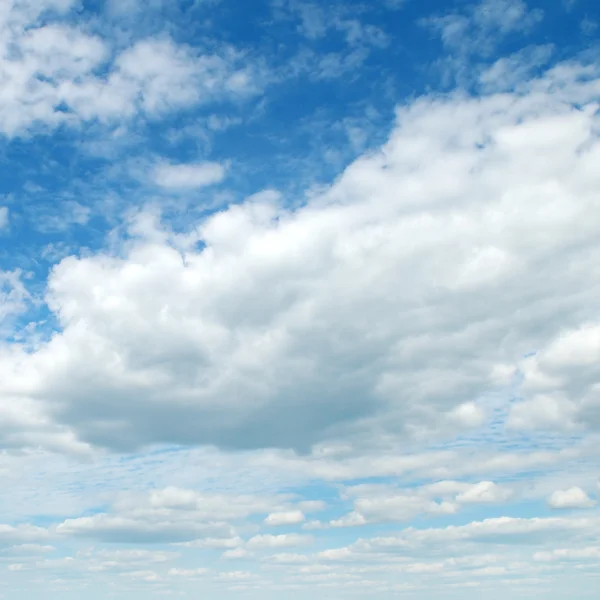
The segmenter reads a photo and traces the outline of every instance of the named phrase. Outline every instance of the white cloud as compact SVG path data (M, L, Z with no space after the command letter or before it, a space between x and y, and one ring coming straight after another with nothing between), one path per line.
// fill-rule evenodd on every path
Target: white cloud
M548 503L550 507L557 509L590 508L596 503L587 495L585 491L578 487L574 487L567 490L560 490L553 492L548 499Z
M591 319L597 288L589 276L597 256L598 220L592 218L599 179L596 165L600 151L593 100L598 88L598 76L586 66L560 65L516 94L493 95L472 100L459 96L443 99L424 98L398 110L398 125L383 148L356 160L330 188L294 211L274 196L256 197L192 225L202 250L181 247L177 235L148 218L144 233L113 256L106 254L64 260L54 268L48 283L48 303L62 330L29 355L13 348L4 362L0 390L41 400L47 412L86 442L123 449L156 442L199 443L242 448L265 446L307 448L312 444L362 430L424 441L480 425L486 413L478 401L489 389L493 369L546 344L563 329ZM590 398L583 409L590 423L599 414ZM559 286L553 274L564 273Z
M394 503L387 502L387 506L382 507L381 505L374 507L366 505L361 507L372 521L370 522L385 521L404 520L407 516L406 507L402 500L397 498ZM341 528L362 526L370 523L364 515L357 511L353 511L337 519L331 520L326 526L318 521L308 523L305 529L320 529L326 527ZM416 510L419 512L424 509L420 508ZM367 501L367 503L372 503L372 501Z
M218 183L224 179L226 171L225 167L218 163L176 164L161 163L156 166L154 172L154 179L157 185L164 188L173 189L192 189L204 187Z
M311 536L299 534L282 534L278 535L264 534L257 535L249 539L246 544L246 548L253 550L260 550L274 548L283 548L307 545L312 543L313 539Z
M454 514L459 511L462 505L504 503L513 493L508 489L489 481L485 481L475 484L453 481L440 481L426 486L401 489L388 485L365 484L346 488L345 493L350 497L354 497L354 511L340 518L330 521L327 527L350 527L366 525L370 523L408 521L419 515L441 516ZM307 524L306 529L318 529L325 526L319 521Z
M443 502L425 501L422 497L416 496L390 496L392 497L374 498L362 498L355 501L355 508L357 512L358 524L362 521L367 522L390 521L407 521L420 513L436 515L447 515L455 513L457 509L456 505L450 502L442 501Z
M477 406L477 404L473 402L468 402L459 405L448 414L449 421L454 421L460 429L466 429L478 427L484 423L485 419L485 414L481 407Z
M171 110L202 103L226 96L253 92L252 82L246 79L246 84L240 85L239 77L242 72L234 68L237 56L199 55L189 47L178 46L167 37L139 41L116 58L111 71L105 78L91 77L80 83L67 81L60 87L65 101L79 117L86 120L97 118L103 120L131 116L139 112L152 116Z
M267 516L264 522L268 525L273 526L292 525L301 523L305 520L305 516L303 512L298 510L290 511L272 513Z
M509 424L514 427L528 429L545 428L569 430L583 426L595 429L600 428L600 388L597 382L600 375L600 325L594 322L585 322L577 328L561 332L535 355L523 360L518 366L523 378L521 388L525 400L514 405L511 411Z
M196 492L192 490L172 487L156 490L143 495L135 494L122 494L115 503L116 510L140 515L165 514L165 511L188 511L197 519L227 520L243 518L253 514L269 513L275 508L279 507L283 497L261 497L246 495L232 495Z
M0 29L3 39L3 48L13 47L11 54L3 51L0 60L0 81L2 81L3 93L0 99L1 114L0 121L0 131L10 136L36 123L42 123L52 126L65 119L66 115L57 109L62 100L57 89L61 82L76 79L89 74L106 59L107 53L105 45L98 37L86 34L75 27L50 23L40 26L38 20L46 7L57 3L39 2L36 10L35 3L9 2L0 18Z
M61 124L73 125L82 121L110 121L127 119L139 114L152 117L177 108L200 104L228 97L240 97L257 92L257 73L251 66L242 64L243 58L230 48L214 54L200 54L188 46L179 46L167 37L141 39L115 56L109 42L85 30L85 23L77 26L56 21L45 9L51 7L66 10L73 2L45 2L34 3L11 0L0 15L0 31L3 41L0 63L0 80L3 92L0 98L0 132L9 137L26 133L33 128L53 128Z
M511 494L510 490L504 489L493 482L485 481L472 486L457 495L456 501L463 504L479 504L503 502L509 498Z

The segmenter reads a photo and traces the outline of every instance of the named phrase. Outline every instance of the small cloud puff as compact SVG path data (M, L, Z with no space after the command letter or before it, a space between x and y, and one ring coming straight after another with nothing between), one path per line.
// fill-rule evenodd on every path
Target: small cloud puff
M592 508L596 503L589 497L585 491L578 487L573 487L563 491L559 490L552 493L548 499L548 504L551 508L558 509Z

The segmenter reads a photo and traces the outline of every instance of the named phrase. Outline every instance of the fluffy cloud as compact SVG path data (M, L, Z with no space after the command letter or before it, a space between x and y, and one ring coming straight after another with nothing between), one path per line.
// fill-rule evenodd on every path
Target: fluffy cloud
M237 58L232 52L229 56L199 55L191 48L177 45L167 38L140 40L117 57L108 76L103 79L97 77L89 78L81 83L68 81L63 84L64 101L83 119L108 119L116 117L131 116L139 112L152 116L170 110L201 103L232 94L237 95L251 90L252 84L243 70L235 70L234 64Z
M235 528L229 523L238 523L253 515L263 515L285 507L284 497L264 498L253 496L240 496L202 493L191 490L169 487L144 493L121 493L111 507L111 511L90 516L68 519L54 527L53 531L61 536L90 538L108 542L131 541L147 543L178 543L192 547L215 548L237 548L243 541L235 535Z
M574 429L582 426L597 430L600 426L600 387L598 383L600 376L600 326L595 322L585 322L575 329L571 329L561 332L535 355L526 359L519 364L518 369L522 376L521 389L525 398L511 409L510 423L513 427L531 429L539 428L556 429Z
M167 37L142 39L115 56L109 40L87 32L85 22L75 25L55 20L56 13L64 13L75 3L67 0L47 0L36 2L11 1L4 3L0 17L0 31L2 38L0 49L0 81L3 91L0 97L0 132L9 137L25 133L33 127L53 128L61 124L76 124L81 121L112 121L130 118L140 114L152 117L173 109L200 104L226 97L239 97L256 92L256 82L251 67L240 64L241 57L232 49L225 49L219 54L201 54L188 46L179 46Z
M301 511L297 510L295 511L291 511L272 513L268 515L264 522L268 525L272 526L291 525L297 524L303 522L305 519L305 514Z
M507 500L511 494L510 490L506 490L492 482L486 481L468 487L457 495L456 499L458 503L469 504L480 504L501 502Z
M273 194L260 195L199 222L185 245L166 228L154 224L116 256L107 254L62 260L49 277L47 301L61 329L31 354L11 346L3 360L2 393L33 403L44 417L71 428L85 442L122 449L159 442L200 443L239 448L274 446L305 449L321 440L364 431L422 439L480 425L485 412L477 401L491 388L494 368L549 343L562 329L591 320L597 289L590 275L598 258L597 189L600 179L596 165L600 153L594 99L600 81L590 68L571 63L553 69L518 94L493 95L473 100L458 96L446 99L423 98L399 110L397 127L384 147L355 161L330 188L293 211ZM588 421L598 418L594 402L584 403Z
M584 508L590 508L595 504L589 497L584 490L578 487L574 487L567 490L560 490L553 492L548 499L548 503L550 507L557 509Z
M419 488L400 489L384 485L365 484L347 488L345 494L354 498L354 511L339 519L332 520L327 526L334 527L349 527L381 522L408 521L419 515L442 516L456 514L462 505L483 504L500 504L506 501L512 494L511 490L491 482L486 481L475 484L453 481L442 481ZM324 526L318 522L312 522L305 527L318 529Z
M255 536L248 540L246 547L249 549L257 549L259 550L277 548L283 548L300 546L312 543L313 540L311 536L296 534L283 534L279 535L263 534Z

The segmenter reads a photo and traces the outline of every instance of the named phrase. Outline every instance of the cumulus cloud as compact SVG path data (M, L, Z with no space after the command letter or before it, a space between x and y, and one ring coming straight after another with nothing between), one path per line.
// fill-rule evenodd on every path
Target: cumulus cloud
M515 428L534 429L540 428L566 430L584 427L595 429L600 428L600 388L598 384L600 373L600 324L588 321L576 328L562 331L535 355L527 358L517 365L522 377L521 389L524 397L523 401L514 405L511 411L509 424Z
M301 511L297 510L295 511L291 511L272 513L267 516L264 522L268 525L272 526L291 525L297 524L303 522L305 519L305 514Z
M566 490L558 490L552 493L548 499L548 503L551 508L560 509L585 508L591 508L595 503L587 494L585 491L578 487L574 487Z
M332 521L330 525L334 527L343 527L361 525L374 522L407 521L419 514L439 515L452 514L458 509L454 503L445 502L428 501L417 495L397 495L386 497L360 498L355 501L355 511L340 519Z
M511 490L486 480L475 484L455 481L440 481L426 486L401 489L388 485L366 484L350 487L345 490L346 496L354 498L354 510L341 518L330 521L327 525L317 522L308 523L306 528L317 529L324 527L349 527L366 525L370 523L404 521L408 521L419 515L440 516L453 514L459 511L462 505L485 504L502 504L513 494Z
M197 246L182 248L169 229L156 223L118 256L107 254L63 259L49 277L47 302L60 324L60 331L31 354L11 347L3 362L2 391L39 405L48 417L72 429L82 441L120 449L160 442L217 444L222 447L250 448L279 446L305 449L320 441L366 430L423 440L481 425L486 413L478 401L489 388L494 367L550 343L560 330L590 320L596 289L589 277L597 252L598 220L589 218L596 209L598 141L594 100L598 76L587 67L572 64L555 67L519 94L490 95L473 101L458 95L447 99L423 98L399 110L397 127L384 147L355 161L332 186L299 209L290 209L274 195L257 196L196 223ZM592 423L598 414L593 399L583 402L585 418Z
M469 487L458 494L456 498L457 502L465 504L480 504L501 502L507 500L511 494L510 490L504 489L493 482L485 481Z

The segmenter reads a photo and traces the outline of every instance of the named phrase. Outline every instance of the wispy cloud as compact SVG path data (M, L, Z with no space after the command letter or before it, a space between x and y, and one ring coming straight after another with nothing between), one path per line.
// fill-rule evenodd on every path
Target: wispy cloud
M173 189L190 189L203 187L221 182L224 178L226 173L226 167L218 163L176 164L175 165L162 163L157 165L154 172L154 179L157 185L164 188Z

